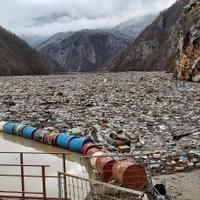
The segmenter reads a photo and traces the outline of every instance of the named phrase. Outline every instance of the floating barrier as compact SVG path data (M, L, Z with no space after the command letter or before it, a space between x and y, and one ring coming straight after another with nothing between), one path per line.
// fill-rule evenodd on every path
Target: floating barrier
M9 122L5 124L4 123L3 130L4 132L9 134L13 134L13 129L15 125L14 123Z
M22 136L22 130L26 127L28 127L26 125L22 124L15 124L13 128L13 134L17 135Z
M116 161L113 165L112 172L113 170L113 176L116 181L117 181L124 187L132 189L143 189L147 182L147 175L145 169L141 166L136 163L137 162L127 160L123 160L121 161Z
M33 139L41 143L44 143L44 137L46 133L46 132L42 130L36 130L33 135Z
M4 125L8 122L2 121L0 123L0 131L3 132L4 130L3 129Z
M57 138L60 134L61 133L53 132L47 132L44 137L44 143L47 144L56 146L57 145L56 142Z
M35 128L22 124L15 124L11 122L6 122L2 121L0 124L0 131L10 134L21 136L25 138L32 139L39 142L60 147L66 149L76 152L81 152L85 155L89 157L89 161L92 167L98 171L106 182L110 181L113 178L124 187L134 189L142 189L146 185L147 181L147 175L145 169L134 161L127 160L117 161L111 157L107 156L105 152L101 151L97 146L91 139L84 137L78 137L71 135L67 132L68 133L59 133L55 131L50 131L38 130Z
M91 148L87 151L86 156L91 156L96 152L101 151L99 148L95 147L94 147L92 148Z
M113 176L112 168L114 164L116 161L116 160L110 157L99 157L98 159L97 157L96 164L96 168L99 173L100 173L104 180L108 182L108 181L112 180Z
M82 149L82 153L85 155L87 155L88 150L90 150L92 148L98 148L97 145L92 142L91 142L84 144L84 145Z
M74 138L70 141L69 145L69 149L72 151L76 152L80 152L81 154L84 145L88 143L93 142L91 139L84 137L80 137L82 138Z
M96 166L96 162L98 158L98 156L102 156L106 154L107 153L100 151L98 151L94 153L90 156L94 156L90 158L90 162L91 166L95 169L97 169Z
M28 127L24 127L21 132L22 132L22 136L29 139L33 139L34 132L38 129L31 127L26 126Z
M67 149L69 149L69 146L72 139L73 141L73 139L78 137L70 135L68 134L70 133L60 133L62 134L58 135L56 142L57 146Z

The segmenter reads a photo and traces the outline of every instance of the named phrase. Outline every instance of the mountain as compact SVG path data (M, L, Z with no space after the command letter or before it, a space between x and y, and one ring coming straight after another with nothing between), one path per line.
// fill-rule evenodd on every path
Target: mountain
M15 35L1 27L0 28L0 75L29 75L44 74L48 74L49 72L47 62L45 61L48 61L35 50L31 48L21 39Z
M174 28L176 35L173 35L172 40L172 41L176 40L178 41L177 50L177 56L175 61L174 72L174 76L177 78L191 81L200 82L200 0L191 0L185 7L179 20Z
M189 0L177 0L176 3L166 10L160 13L160 14L153 22L150 26L146 27L144 31L138 36L131 46L110 60L105 64L104 68L109 69L113 71L127 71L131 70L146 71L165 70L170 71L175 61L177 54L177 50L178 40L177 40L171 36L176 35L175 26L178 22L182 14L184 6L186 6Z
M120 24L110 29L106 29L84 30L76 32L63 32L55 34L44 42L37 46L37 50L39 50L42 54L47 55L52 58L56 60L67 71L91 71L102 70L102 66L109 60L114 56L119 53L123 50L130 46L130 45L137 36L138 34L142 32L145 27L150 24L155 19L156 15L146 15L131 19Z
M61 66L65 68L66 71L94 71L101 70L101 66L109 59L113 56L129 46L131 42L128 36L114 30L102 30L98 29L96 30L84 30L76 32L60 33L56 34L40 45L37 48L42 54L47 55L56 60Z
M128 35L131 39L135 39L144 29L154 21L157 16L157 14L152 14L150 15L144 15L132 18L132 19L126 21L121 23L113 28L112 30L115 30L124 34Z

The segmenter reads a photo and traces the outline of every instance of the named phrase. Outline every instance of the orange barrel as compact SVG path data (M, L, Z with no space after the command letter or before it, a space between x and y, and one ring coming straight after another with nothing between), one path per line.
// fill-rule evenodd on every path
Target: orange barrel
M44 143L47 144L56 146L56 140L60 133L54 132L49 132L47 131L44 137Z
M90 158L90 163L93 168L96 169L96 162L98 158L98 156L106 155L105 154L105 152L99 151L98 151L94 153L90 156L94 156Z
M55 132L55 133L50 135L49 138L51 140L51 144L55 146L57 145L56 140L57 142L57 137L61 134L57 132Z
M48 139L50 132L42 130L47 133L45 134L43 139L45 144L49 144L48 141Z
M87 151L90 149L95 147L96 148L97 148L96 144L95 144L92 142L84 144L82 151L83 154L86 155L87 155Z
M90 156L96 152L100 151L100 149L96 147L92 147L94 148L91 148L87 151L86 156Z
M134 161L127 160L123 160L121 161L116 161L113 165L112 172L113 170L113 175L114 179L118 182L124 187L134 189L143 189L147 182L147 175L145 170L144 167L143 167L139 165Z
M108 182L108 181L112 180L113 176L112 168L114 163L116 162L116 160L110 157L99 157L98 159L97 157L96 163L96 167L97 171L101 174L104 180Z

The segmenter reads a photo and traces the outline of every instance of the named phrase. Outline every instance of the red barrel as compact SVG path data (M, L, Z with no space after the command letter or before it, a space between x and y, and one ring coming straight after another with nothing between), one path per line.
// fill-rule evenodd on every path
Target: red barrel
M116 162L116 160L110 157L99 157L98 159L97 157L96 163L96 167L97 171L101 174L104 180L108 182L108 181L112 180L113 176L112 168L114 163Z
M100 151L101 150L96 147L92 148L90 148L87 152L86 156L93 156L91 155L95 153L96 152Z
M87 151L92 148L97 148L96 144L95 144L91 142L90 143L86 143L83 147L82 152L84 155L87 155Z
M147 175L145 170L144 167L143 167L139 165L134 161L126 160L122 160L124 161L116 161L113 165L112 172L113 170L113 175L114 179L118 182L124 187L134 189L143 189L147 182Z
M96 162L98 158L98 156L102 156L106 154L104 153L106 152L98 151L96 152L91 155L92 157L90 159L90 163L93 168L96 169Z

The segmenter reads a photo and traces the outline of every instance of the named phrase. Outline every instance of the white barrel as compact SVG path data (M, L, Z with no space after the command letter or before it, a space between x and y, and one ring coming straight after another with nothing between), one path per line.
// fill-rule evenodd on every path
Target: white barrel
M105 152L99 151L97 152L96 152L93 154L92 155L90 159L90 163L93 168L96 169L96 162L98 158L98 156L102 156L106 154Z
M3 129L4 125L8 122L3 121L0 121L0 131L3 132Z

